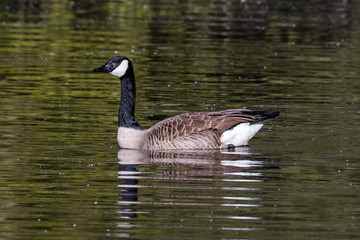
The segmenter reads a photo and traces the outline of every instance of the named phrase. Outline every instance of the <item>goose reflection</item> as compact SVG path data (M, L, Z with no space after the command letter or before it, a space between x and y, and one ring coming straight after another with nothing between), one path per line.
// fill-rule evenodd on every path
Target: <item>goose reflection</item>
M262 173L254 170L267 168L264 162L255 158L256 153L251 153L248 147L241 148L237 148L235 152L222 152L218 150L204 151L144 151L132 149L120 149L118 153L118 159L119 167L118 178L122 179L123 183L118 185L121 191L122 200L118 201L118 205L126 206L146 204L138 201L138 189L150 188L154 189L161 188L166 188L183 189L184 191L193 190L200 186L199 189L220 190L235 190L253 191L257 188L235 187L228 187L224 188L215 184L210 184L210 182L262 182ZM199 186L197 185L177 184L169 185L171 180L190 181L207 181L209 184ZM134 211L130 209L123 209L121 212L123 218L132 218L137 217L138 211ZM147 184L146 180L162 181L168 185L164 186L163 184L145 185L140 184L142 179ZM259 199L245 197L234 197L233 200L251 201ZM212 196L206 196L215 199L232 199L228 197ZM255 207L256 204L235 204L234 206L245 206ZM151 171L139 170L139 167L151 168ZM184 196L173 195L170 197L178 197L183 198ZM151 204L167 204L163 202L156 203L152 202ZM193 204L202 204L198 202ZM189 196L193 198L197 196ZM145 165L152 165L147 167Z
M244 160L250 160L246 166L246 164L242 167L255 167L261 165L259 161L251 162L251 156L259 154L249 152L249 147L243 147L239 148L236 148L235 151L229 152L223 152L219 150L198 150L194 151L186 150L150 151L141 150L133 149L120 149L118 152L118 163L121 165L134 165L144 164L167 165L173 165L191 167L223 167L230 164L223 164L227 161Z

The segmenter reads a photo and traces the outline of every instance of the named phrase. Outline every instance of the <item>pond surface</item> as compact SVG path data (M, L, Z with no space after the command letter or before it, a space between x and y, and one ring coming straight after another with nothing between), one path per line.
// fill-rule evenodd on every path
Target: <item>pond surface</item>
M118 238L145 239L360 239L360 132L360 16L358 12L360 1L337 0L333 1L237 0L199 1L140 1L30 0L26 1L0 0L0 239L95 239ZM243 108L271 110L280 109L280 118L270 120L247 147L238 148L235 153L215 151L145 153L133 150L119 150L116 142L118 105L120 96L120 82L110 75L93 74L91 70L117 55L124 55L132 59L137 79L137 94L136 116L142 126L147 128L164 118L185 112L221 110L231 108Z

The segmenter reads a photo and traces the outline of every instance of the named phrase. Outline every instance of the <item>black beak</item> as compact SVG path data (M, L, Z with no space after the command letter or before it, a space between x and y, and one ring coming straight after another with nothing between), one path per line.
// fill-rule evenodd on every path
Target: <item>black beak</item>
M109 72L108 67L107 69L106 64L98 68L93 69L93 72Z

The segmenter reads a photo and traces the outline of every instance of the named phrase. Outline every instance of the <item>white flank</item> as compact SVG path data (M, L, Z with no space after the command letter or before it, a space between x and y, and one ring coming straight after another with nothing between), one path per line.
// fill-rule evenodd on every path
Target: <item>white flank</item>
M119 66L111 72L110 73L110 74L119 78L120 78L125 74L128 67L128 60L123 60Z
M237 147L238 146L240 146L247 145L250 139L254 137L256 134L262 127L265 123L265 120L264 122L260 122L255 124L245 123L238 124L238 125L231 129L224 132L221 136L221 142L225 144L232 144Z

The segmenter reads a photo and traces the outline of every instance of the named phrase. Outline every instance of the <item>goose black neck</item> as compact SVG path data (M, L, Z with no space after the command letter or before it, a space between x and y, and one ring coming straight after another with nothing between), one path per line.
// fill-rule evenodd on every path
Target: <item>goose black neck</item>
M135 118L134 114L135 110L136 95L135 78L134 74L133 69L129 69L126 75L121 78L121 96L119 112L118 119L118 126L121 127L125 127L138 129L142 129L138 122Z

